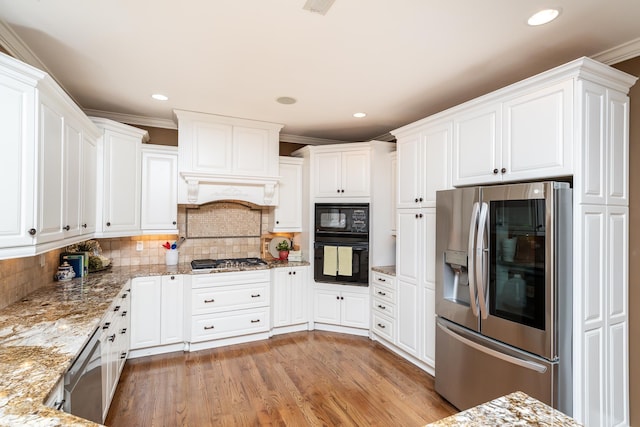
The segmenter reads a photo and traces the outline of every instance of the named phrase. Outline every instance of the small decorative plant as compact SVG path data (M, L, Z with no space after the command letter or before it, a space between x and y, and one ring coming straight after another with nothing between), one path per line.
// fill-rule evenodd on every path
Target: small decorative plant
M289 249L289 243L287 240L283 240L276 245L276 248L279 252L279 258L280 260L284 260L288 259Z

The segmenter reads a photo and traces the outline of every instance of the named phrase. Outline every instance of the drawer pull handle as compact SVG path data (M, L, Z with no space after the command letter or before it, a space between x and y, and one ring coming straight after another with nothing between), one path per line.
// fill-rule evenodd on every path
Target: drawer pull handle
M256 319L258 320L251 320L251 323L259 323L260 321L260 319Z
M122 334L126 334L127 330L127 328L122 328L120 332Z
M377 326L383 329L387 328L386 327L385 325L378 323Z
M212 326L204 326L204 330L209 330L214 329L214 328L213 324Z
M127 313L126 309L125 311L123 311L121 315L122 317L126 317Z
M119 306L114 306L116 307L112 310L115 312L119 311L121 307L122 306L117 305Z
M378 280L382 282L386 282L386 279L382 278L378 278Z
M127 356L127 354L123 352L122 354L121 352L120 359L125 359Z
M257 298L261 296L260 294L252 294L251 297L253 298Z
M104 330L105 330L109 328L111 323L109 322L105 322L105 323L102 328Z
M378 307L379 308L383 310L386 310L386 307L382 305L379 304Z
M386 293L381 291L378 291L378 294L384 296L386 296Z
M108 336L108 341L113 342L115 341L116 335L117 334L113 334Z
M204 303L211 303L215 302L215 299L210 299L208 300L204 300Z

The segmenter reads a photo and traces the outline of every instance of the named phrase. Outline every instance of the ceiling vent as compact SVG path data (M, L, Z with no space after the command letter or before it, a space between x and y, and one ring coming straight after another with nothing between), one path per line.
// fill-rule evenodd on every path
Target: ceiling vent
M303 8L304 9L314 13L319 13L317 14L325 15L330 8L333 4L335 0L307 0Z

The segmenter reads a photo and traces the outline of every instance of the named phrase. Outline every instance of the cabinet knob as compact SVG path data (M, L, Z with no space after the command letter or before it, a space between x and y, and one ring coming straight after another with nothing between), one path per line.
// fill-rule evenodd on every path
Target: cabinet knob
M69 231L70 230L70 226L68 225L67 225L64 227L62 228L66 231Z
M498 169L496 168L494 169L493 170L493 174L497 174L498 173Z
M423 216L423 215L421 212L419 215L419 218L422 218Z
M173 225L177 225L177 222L175 221L172 222Z
M415 203L418 203L419 199L418 201L418 198L415 198Z
M339 190L338 188L337 193L340 193L340 189Z
M120 331L121 334L126 334L127 330L127 328L122 328Z
M175 276L171 276L170 279L171 280L175 280Z
M110 227L111 225L110 221L109 223L108 221L106 224L107 227Z
M344 193L346 191L343 189L342 188L341 193Z
M506 173L507 169L506 171L506 168L502 168L501 171L502 174Z
M422 202L423 200L422 196L421 198L420 196L419 201Z
M35 228L31 228L28 232L31 236L34 236L36 234L36 230Z
M297 272L293 271L292 274L295 275L296 273Z
M341 300L344 300L344 297L340 297Z
M126 309L125 311L123 311L121 315L122 317L126 317L127 313Z
M127 355L125 352L122 352L120 355L120 359L125 359Z
M339 300L340 300L340 296L337 296L336 299Z
M279 224L279 221L276 221L276 224Z
M114 306L116 307L112 310L115 312L118 312L120 310L121 306L117 305L119 306Z
M105 323L102 328L104 330L109 328L111 323L109 322L105 322Z
M116 335L117 334L113 334L108 336L108 341L113 342L115 341Z
M291 273L293 272L288 272L289 275L293 274Z
M87 228L87 224L85 223L83 224L82 225L83 228Z

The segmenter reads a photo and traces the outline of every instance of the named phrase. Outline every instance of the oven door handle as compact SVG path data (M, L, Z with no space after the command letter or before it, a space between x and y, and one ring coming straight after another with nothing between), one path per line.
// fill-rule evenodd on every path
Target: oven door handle
M476 278L474 270L475 248L475 240L478 225L477 224L479 212L479 203L475 202L473 206L470 221L468 249L468 260L467 264L469 284L469 292L471 309L474 316L478 318L478 308L476 302Z

